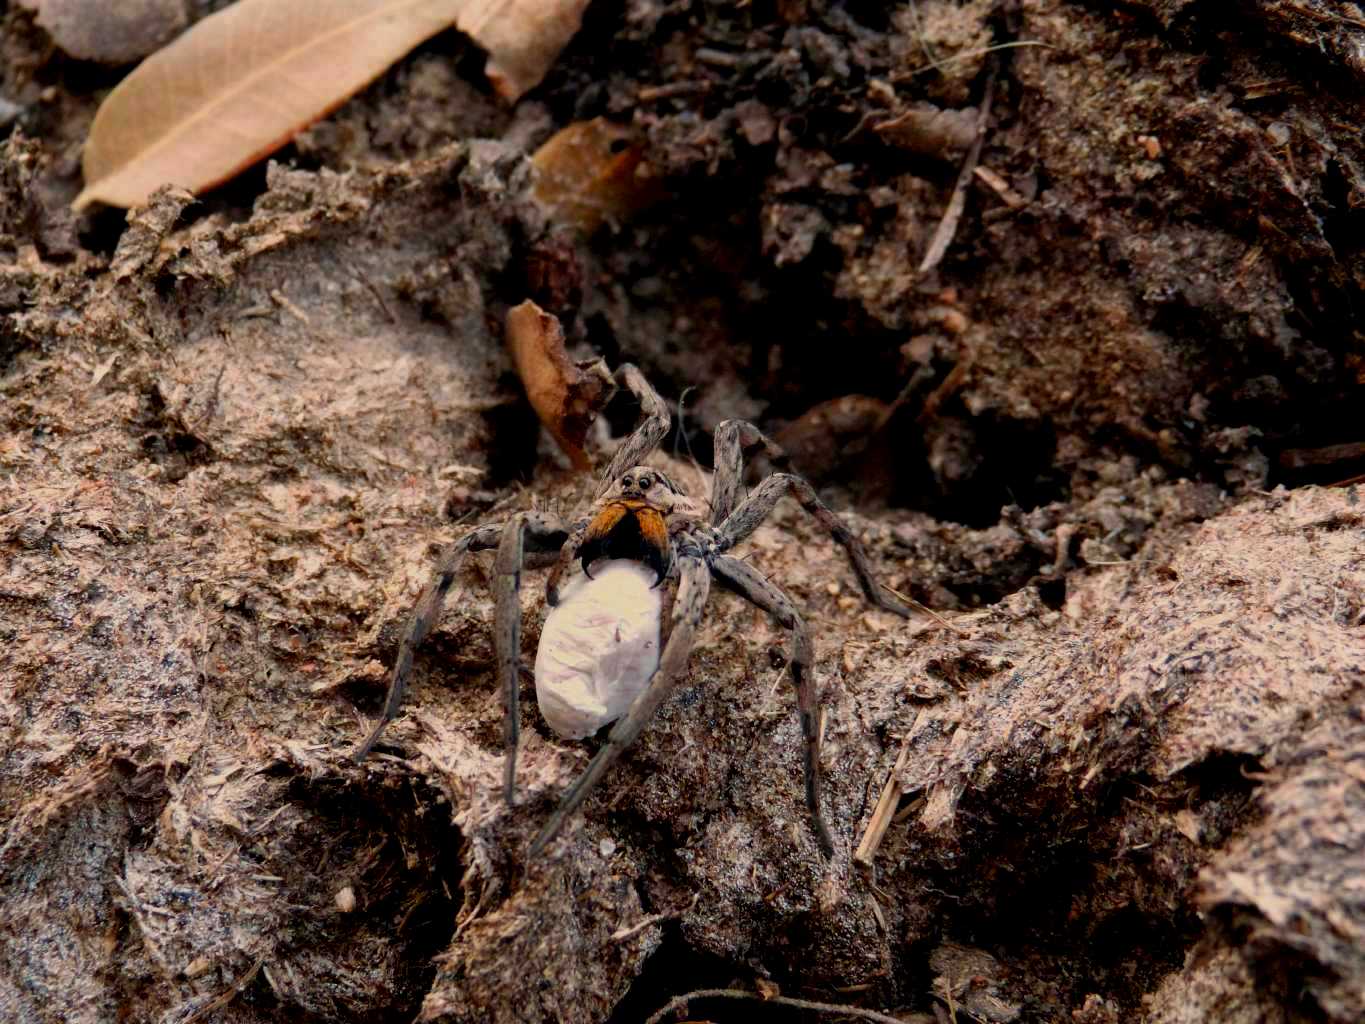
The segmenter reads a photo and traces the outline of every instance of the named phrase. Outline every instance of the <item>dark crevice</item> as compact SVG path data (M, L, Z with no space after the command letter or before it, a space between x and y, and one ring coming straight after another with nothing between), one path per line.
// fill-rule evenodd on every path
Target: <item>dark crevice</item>
M1253 812L1254 767L1249 758L1212 758L1167 782L1131 777L1105 791L1094 808L1055 803L1064 797L1040 792L1027 773L1011 783L1011 768L1003 765L989 792L968 791L958 812L963 834L963 855L942 869L928 869L929 890L947 898L940 937L984 948L1006 963L1030 963L1035 971L1084 972L1088 991L1096 991L1135 1012L1163 974L1180 968L1186 952L1204 931L1190 896L1201 860L1196 848L1170 824L1175 813L1185 808L1196 813L1209 843L1216 845Z
M405 1023L414 1019L437 974L433 958L450 944L460 903L462 837L450 822L439 794L419 778L370 777L360 788L340 778L311 779L295 776L288 783L287 799L305 810L304 824L281 841L288 844L285 882L294 901L313 907L310 913L298 915L279 939L281 951L307 950L311 956L335 947L340 961L353 949L373 942L371 932L385 935L393 950L395 968L387 1006L337 1004L340 1019ZM338 889L348 884L358 901L354 911L338 913L335 904ZM287 875L301 866L313 869L309 876ZM270 987L251 990L266 999Z
M146 846L155 835L158 820L170 797L170 791L166 784L167 770L162 764L140 766L131 761L121 758L114 761L116 783L127 808L129 823L128 845L135 849Z
M5 328L4 321L8 311L0 312L0 377L8 372L16 356L29 345L15 333Z
M144 393L141 414L136 422L140 432L138 444L145 457L161 466L164 480L177 483L196 467L208 464L214 459L211 446L188 425L182 415L170 409L159 387L154 384Z
M490 490L495 490L513 483L522 483L529 480L537 461L537 450L541 428L535 413L528 402L523 400L494 406L483 413L490 437L487 447L488 469L485 486ZM499 393L519 393L522 385L514 375L507 374L498 382Z
M635 979L629 991L614 1008L605 1024L638 1024L676 996L699 989L726 988L752 989L752 974L741 970L725 959L696 949L688 943L679 924L671 921L664 926L662 941ZM764 1005L760 1002L743 1001L698 1000L689 1015L677 1019L704 1020L717 1024L764 1024L768 1022L792 1024L803 1019L796 1011Z

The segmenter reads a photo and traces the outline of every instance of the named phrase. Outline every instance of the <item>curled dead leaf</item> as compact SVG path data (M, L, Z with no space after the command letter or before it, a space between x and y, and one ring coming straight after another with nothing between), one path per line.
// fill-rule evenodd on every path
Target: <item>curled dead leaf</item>
M277 0L240 0L203 20L140 65L117 86L98 110L82 159L86 185L73 204L77 210L97 200L121 207L141 204L159 185L175 184L197 193L222 183L285 143L299 130L339 106L419 43L454 24L490 51L488 70L498 92L511 101L537 83L578 26L586 0L336 0L325 3L282 3Z
M495 90L510 103L515 101L541 81L564 47L578 31L588 0L472 0L459 15L458 27L473 38L490 54L485 71Z
M527 300L508 312L506 324L506 340L529 401L543 424L578 470L591 468L584 447L588 429L615 389L611 375L601 359L575 364L565 350L563 331L557 318L547 313L534 303Z
M533 196L546 208L553 220L590 234L607 221L622 222L662 198L663 187L644 157L644 148L629 129L602 118L570 124L541 145L532 160L536 173Z
M916 103L896 117L873 126L874 130L886 141L900 148L923 155L945 158L955 158L967 150L975 138L978 122L978 112L974 107L961 110L940 108L930 103Z
M286 142L298 130L342 103L415 45L449 25L466 0L336 0L327 4L278 3L273 0L242 0L206 18L143 63L118 85L98 110L82 157L86 186L73 203L77 210L96 200L119 206L140 205L160 184L173 183L196 193L221 183Z

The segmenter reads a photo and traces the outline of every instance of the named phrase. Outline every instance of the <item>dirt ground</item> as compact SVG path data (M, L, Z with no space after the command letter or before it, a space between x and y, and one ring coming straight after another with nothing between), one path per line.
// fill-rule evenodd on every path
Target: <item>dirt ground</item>
M494 1021L640 1024L676 994L718 986L875 1010L906 1022L1358 1022L1365 1015L1365 506L1351 480L1364 473L1365 293L1365 15L1353 3L1254 0L1230 24L1218 6L1189 0L856 3L600 1L543 85L510 110L486 86L479 50L455 32L437 37L265 165L201 200L166 191L144 210L72 214L81 142L100 99L124 72L65 57L23 9L0 3L0 1020L30 1022ZM792 592L813 628L825 710L825 799L837 851L822 858L802 804L800 738L781 631L736 598L718 594L679 691L543 859L527 862L527 845L594 748L555 739L524 692L519 805L502 805L501 704L493 678L488 561L472 556L378 753L360 767L349 758L380 706L405 620L441 549L468 526L534 507L573 511L593 489L541 436L502 343L505 310L530 296L562 316L575 354L638 363L681 415L659 461L703 492L717 422L741 415L774 432L866 543L881 579L933 610L907 622L867 607L838 548L786 502L743 552ZM531 199L529 156L558 126L603 115L631 128L669 194L645 214L584 240L553 225ZM923 128L931 114L970 119L989 88L991 105L977 173L942 263L919 270L965 159L962 134ZM708 999L667 1020L841 1020L832 1012ZM598 463L639 411L618 397L595 440ZM853 859L886 790L894 817L868 863ZM543 592L528 572L525 651L535 650Z

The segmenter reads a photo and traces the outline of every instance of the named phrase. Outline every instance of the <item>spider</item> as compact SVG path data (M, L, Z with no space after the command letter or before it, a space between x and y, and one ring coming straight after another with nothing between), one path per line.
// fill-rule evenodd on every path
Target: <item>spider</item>
M862 544L801 476L779 471L767 476L741 501L744 455L759 451L781 465L783 451L751 423L731 419L720 424L714 434L715 472L708 513L659 470L639 464L657 448L672 423L667 406L636 366L625 364L614 377L640 401L643 419L612 457L587 513L571 523L545 510L519 512L503 523L476 527L445 551L433 580L416 604L398 652L382 716L354 755L357 763L367 756L399 710L416 651L437 620L465 553L496 548L494 588L496 669L504 693L504 799L513 806L519 729L520 587L524 568L552 566L546 588L547 617L537 660L538 703L553 730L568 738L581 738L616 720L604 743L543 826L529 850L533 857L547 846L666 699L688 661L713 580L765 611L792 634L788 667L795 687L804 743L805 798L820 847L827 857L833 854L833 840L821 809L819 725L811 637L792 599L781 588L729 552L756 530L784 495L791 494L845 550L868 601L907 618L912 609L875 580ZM587 608L568 626L558 627L555 618L581 597ZM605 700L584 700L585 685ZM671 595L664 583L677 583Z

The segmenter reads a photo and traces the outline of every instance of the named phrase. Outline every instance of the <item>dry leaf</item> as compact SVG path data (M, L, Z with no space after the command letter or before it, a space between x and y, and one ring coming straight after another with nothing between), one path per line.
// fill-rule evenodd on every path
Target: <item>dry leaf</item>
M73 204L78 210L96 200L123 207L140 204L160 185L172 183L198 193L223 182L288 141L297 131L334 109L419 43L454 23L490 50L489 73L502 94L512 100L538 81L577 26L586 0L332 0L327 3L296 3L277 0L240 0L197 24L134 70L100 106L84 150L85 187Z
M130 63L152 53L185 28L188 18L184 0L119 0L118 4L103 0L20 0L20 4L36 12L36 22L49 33L57 46L72 57L114 65Z
M97 199L120 207L141 204L158 186L170 182L196 193L222 182L286 142L299 129L339 105L414 46L449 25L466 0L337 0L331 3L281 3L276 0L242 0L201 21L126 77L99 108L83 155L86 187L74 202L78 209Z
M562 50L577 32L588 0L472 0L458 16L458 27L478 42L490 55L485 71L496 91L511 103L541 81Z
M532 193L556 221L573 226L590 235L606 220L621 222L661 198L664 190L644 159L644 151L629 129L600 118L568 125L543 144L532 159L537 174Z
M508 312L506 324L506 338L515 364L531 404L540 419L578 470L591 468L583 447L588 429L614 390L611 374L600 359L578 365L570 360L565 349L563 332L558 319L527 300Z
M1178 831L1193 843L1198 844L1202 833L1202 826L1199 816L1189 809L1182 809L1174 815L1174 823Z
M975 139L978 123L978 112L974 107L961 110L943 109L928 103L919 103L911 106L894 119L873 126L874 130L888 142L906 150L923 155L946 158L955 158L965 151Z
M759 996L764 1000L770 1000L780 995L780 987L774 982L768 979L760 977L755 977L755 985Z

